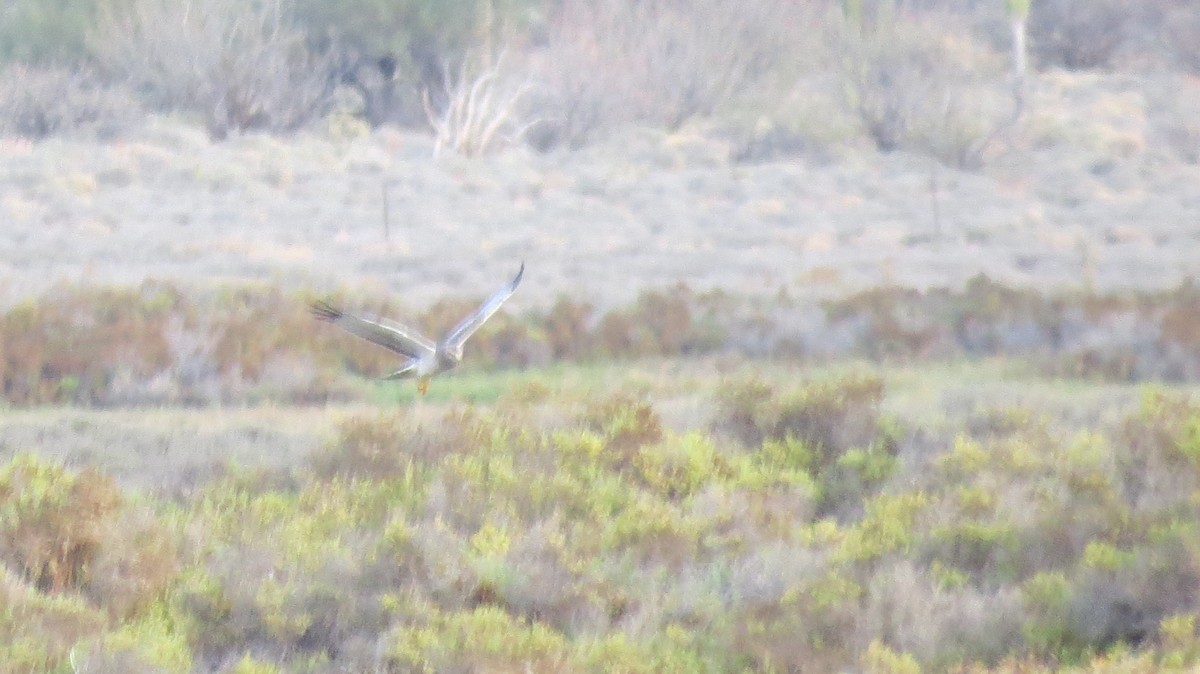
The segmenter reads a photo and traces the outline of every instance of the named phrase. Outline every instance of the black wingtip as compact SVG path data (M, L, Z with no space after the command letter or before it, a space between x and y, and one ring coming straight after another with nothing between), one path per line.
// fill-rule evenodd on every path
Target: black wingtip
M512 288L514 289L518 286L522 279L525 267L525 263L526 262L522 261L518 272L511 284Z
M310 311L316 319L328 322L333 322L339 319L344 314L324 301L315 301L310 304Z

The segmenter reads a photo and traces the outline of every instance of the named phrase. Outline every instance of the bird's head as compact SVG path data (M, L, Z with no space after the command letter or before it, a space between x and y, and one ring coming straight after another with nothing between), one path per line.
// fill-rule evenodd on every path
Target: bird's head
M456 345L447 345L444 349L440 350L444 362L453 366L459 364L463 357L463 344L458 344Z

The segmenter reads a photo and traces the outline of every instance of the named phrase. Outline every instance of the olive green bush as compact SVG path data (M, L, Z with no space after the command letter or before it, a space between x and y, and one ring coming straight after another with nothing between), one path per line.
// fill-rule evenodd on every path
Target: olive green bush
M0 470L0 671L299 671L767 672L861 667L865 671L1184 671L1197 665L1200 564L1192 450L1200 406L1184 395L1152 389L1119 419L1072 422L1017 407L980 410L952 437L880 414L881 378L860 372L772 387L750 378L716 393L710 429L671 429L646 396L627 390L546 418L514 400L493 409L451 408L438 417L388 409L349 416L304 465L271 471L231 469L184 494L132 497L102 474L19 455Z

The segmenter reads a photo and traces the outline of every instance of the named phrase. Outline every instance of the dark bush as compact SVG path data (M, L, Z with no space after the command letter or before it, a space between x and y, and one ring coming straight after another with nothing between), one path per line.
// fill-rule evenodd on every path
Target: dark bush
M1034 53L1043 66L1056 66L1077 70L1109 67L1125 40L1128 27L1134 17L1135 3L1128 0L1037 0L1031 4L1028 22L1028 30Z
M529 29L546 5L545 0L468 0L450 3L427 0L295 0L295 14L314 52L331 55L340 81L358 91L364 101L364 114L371 124L394 123L423 126L426 120L422 104L423 91L436 98L444 92L446 68L461 61L472 48L499 48L513 34ZM434 100L434 105L440 109L445 101Z

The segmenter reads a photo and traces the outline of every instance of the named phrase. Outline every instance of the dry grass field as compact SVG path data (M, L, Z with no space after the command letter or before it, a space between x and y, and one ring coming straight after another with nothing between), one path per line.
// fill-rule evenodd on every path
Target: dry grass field
M640 291L686 283L698 290L717 288L734 294L838 296L886 282L917 288L958 286L980 272L1011 286L1039 288L1161 289L1200 272L1200 168L1197 112L1179 102L1200 98L1200 82L1181 76L1049 72L1038 77L1026 130L995 149L980 171L955 170L918 155L830 145L759 163L736 159L746 134L699 123L671 133L633 127L595 148L542 154L520 149L476 158L434 157L429 136L392 130L307 131L288 138L250 133L215 144L187 122L157 118L127 139L104 144L58 137L37 143L3 139L0 178L0 284L8 302L65 280L90 284L131 284L149 278L204 284L217 280L260 281L321 290L347 286L391 292L418 308L448 295L481 296L523 258L530 270L516 306L546 306L560 295L606 307L629 302ZM389 193L390 238L383 237L383 186Z

